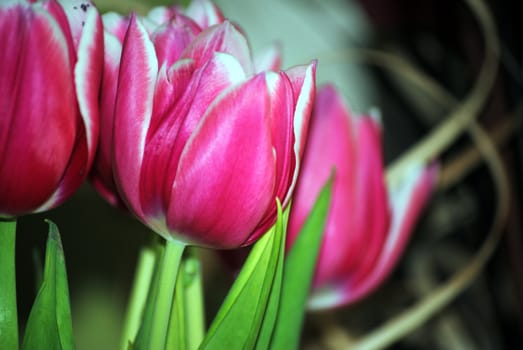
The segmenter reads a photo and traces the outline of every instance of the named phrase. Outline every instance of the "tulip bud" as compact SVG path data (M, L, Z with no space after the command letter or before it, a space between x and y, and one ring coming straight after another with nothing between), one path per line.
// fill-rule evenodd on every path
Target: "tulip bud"
M0 171L0 217L12 217L54 208L68 198L82 183L93 162L98 136L98 100L103 58L103 29L101 20L94 6L88 1L60 2L53 0L31 3L20 1L12 1L0 6L0 119L0 153L2 160Z
M315 89L315 64L296 67L284 72L255 72L247 40L228 20L197 32L180 14L175 20L159 26L153 31L139 18L131 17L121 48L121 57L115 94L112 141L103 138L111 133L101 134L101 142L108 142L115 184L121 197L129 209L143 222L164 237L188 243L219 248L232 248L251 244L272 226L276 218L276 197L287 206L296 181Z
M352 303L364 297L377 287L388 275L399 259L412 231L417 218L429 197L435 181L436 171L435 166L423 167L415 165L399 187L386 189L381 146L381 127L376 116L355 116L351 114L333 86L327 85L318 92L313 111L308 142L289 220L287 250L291 247L309 213L322 186L329 179L334 168L332 197L315 274L309 308L314 309L329 308Z
M112 157L114 110L123 41L128 28L131 17L127 17L111 12L103 15L103 20L105 32L104 39L105 45L104 68L100 109L100 135L99 147L90 177L92 183L99 193L111 204L123 208L125 205L119 195L113 178ZM201 31L209 26L223 22L224 18L221 12L210 0L194 0L187 9L183 10L176 6L169 7L161 6L153 8L147 16L139 18L156 44L159 58L166 66L170 66L178 59L181 52Z

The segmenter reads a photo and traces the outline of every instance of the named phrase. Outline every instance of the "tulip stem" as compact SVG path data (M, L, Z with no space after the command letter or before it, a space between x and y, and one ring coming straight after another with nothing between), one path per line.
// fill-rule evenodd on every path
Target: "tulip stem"
M155 297L150 337L148 343L147 349L154 350L160 350L165 349L171 316L171 311L174 305L177 276L185 246L185 244L181 242L173 240L167 240L164 253L158 266L158 284Z
M121 350L127 350L129 347L129 342L133 342L139 330L141 319L147 299L147 296L151 282L153 278L156 255L154 249L150 247L146 247L141 249L137 266L136 272L126 313L120 347Z
M8 220L0 219L0 281L2 281L0 292L0 349L18 349L19 342L18 337L18 324L17 315L16 292L15 255L16 219Z
M203 294L201 270L201 264L192 248L188 257L184 262L183 273L185 290L184 295L184 301L186 317L187 347L188 350L196 350L204 339L205 320L204 315Z

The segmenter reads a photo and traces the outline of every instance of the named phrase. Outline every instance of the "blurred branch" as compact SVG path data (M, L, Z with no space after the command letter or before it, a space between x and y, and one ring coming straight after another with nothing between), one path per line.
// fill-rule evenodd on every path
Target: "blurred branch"
M332 62L338 61L357 60L391 70L430 93L436 101L439 101L453 108L445 120L426 137L389 166L387 170L387 180L389 184L397 182L403 175L405 167L414 162L428 163L438 156L461 135L476 118L484 105L496 78L500 49L500 45L492 16L482 0L465 0L476 17L481 27L485 41L485 53L483 63L477 79L467 96L460 105L453 103L454 98L434 81L427 77L416 73L416 69L405 60L385 52L369 49L349 49L333 54L324 55L325 60Z

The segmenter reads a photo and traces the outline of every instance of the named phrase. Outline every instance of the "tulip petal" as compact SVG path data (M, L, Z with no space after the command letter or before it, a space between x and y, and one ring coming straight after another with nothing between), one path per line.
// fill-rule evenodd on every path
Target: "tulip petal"
M29 9L26 5L16 5L11 7L0 7L0 77L0 110L2 114L0 121L0 160L2 164L0 168L0 207L8 213L15 215L32 211L52 195L68 163L75 139L75 101L71 78L69 50L64 35L56 21L46 12L38 8ZM35 169L38 169L38 181L34 179Z
M277 71L281 69L282 60L281 55L281 45L277 44L272 45L256 55L254 59L254 66L257 73L265 71Z
M353 286L357 285L368 276L374 268L377 260L382 252L384 242L387 236L387 232L390 222L390 214L387 200L388 196L385 182L384 169L382 157L381 127L375 119L367 116L360 116L355 119L358 155L355 172L357 177L357 181L354 188L356 195L354 208L355 212L354 235L350 235L356 238L348 249L349 255L346 261L345 270L340 270L342 274L349 276Z
M293 127L294 97L294 93L289 79L285 73L265 72L269 94L269 111L271 131L271 137L276 156L276 181L274 191L274 198L286 198L289 187L295 167L295 161L293 149L294 140ZM277 212L277 208L276 203L273 203L266 212L263 219L259 224L257 229L249 238L246 244L250 244L255 241L269 229L274 224Z
M155 97L154 113L155 117L149 135L142 168L141 197L144 204L144 210L147 216L154 219L158 226L161 221L161 217L169 204L172 186L177 169L180 156L189 138L211 104L222 91L244 80L245 76L239 63L230 55L217 53L209 62L195 72L188 84L184 84L184 80L190 76L184 73L184 65L175 71L180 79L172 80L171 86L157 85L157 92L162 98ZM186 60L188 69L193 69L193 60ZM171 75L170 79L177 78ZM171 101L177 104L170 105ZM176 97L183 93L181 97ZM157 109L157 105L162 107Z
M220 24L212 26L201 32L187 49L183 53L182 57L193 58L199 67L212 58L215 52L228 53L235 57L241 64L247 76L251 75L253 71L250 49L246 38L230 22L226 21Z
M429 198L435 184L438 170L437 166L433 165L428 167L413 166L405 176L404 181L394 188L390 189L392 212L392 220L382 252L375 264L374 270L358 285L353 285L350 280L345 285L328 287L322 290L318 290L312 297L309 304L309 309L324 309L355 302L365 296L377 287L390 273L399 259L406 245L417 219Z
M120 43L122 43L125 37L129 22L128 18L124 17L118 13L112 12L108 12L102 15L102 19L104 30L108 33L112 35L117 38Z
M114 109L116 96L119 66L121 56L122 46L119 40L114 36L106 32L104 36L104 67L102 83L102 92L100 96L100 132L99 143L93 168L91 172L91 180L93 185L104 198L110 203L115 206L123 206L117 191L113 176L112 163L113 128L114 122Z
M296 101L294 115L294 140L295 168L292 176L292 180L286 197L281 201L284 208L290 201L296 183L300 167L300 160L303 154L308 131L310 117L316 92L316 61L313 61L309 66L297 66L286 71L286 73L292 83Z
M172 193L168 214L168 224L172 231L180 234L182 239L223 248L238 247L247 239L273 200L275 161L270 136L267 89L264 75L259 75L227 93L217 100L208 111L189 140L180 160L176 178L173 184Z
M152 36L152 40L153 40L157 55L159 64L165 64L169 67L180 58L183 51L194 39L200 30L196 27L191 29L187 24L171 21L157 27ZM177 16L180 19L184 16Z
M287 247L291 246L312 209L321 187L334 172L331 204L327 220L314 283L316 288L339 278L339 271L345 269L346 259L345 252L350 251L353 238L355 225L356 191L357 152L351 116L341 97L333 86L329 84L321 88L317 94L309 133L307 148L290 216Z
M101 19L93 6L87 6L84 11L80 8L79 12L85 12L82 24L83 28L78 44L77 60L74 70L76 91L82 126L78 126L79 130L70 162L56 191L52 197L36 211L45 211L60 204L77 190L87 175L92 165L98 144L99 126L99 94L103 65L103 29Z
M87 168L89 168L94 156L97 144L99 128L99 95L104 59L104 38L102 22L100 17L94 7L89 7L86 14L83 30L78 47L77 62L75 68L75 83L77 92L80 111L85 127L88 152L88 159Z
M130 22L123 46L115 108L115 125L119 126L114 129L113 152L113 164L115 175L115 180L123 198L140 219L145 220L140 201L140 176L147 134L152 114L155 83L158 71L158 65L154 47L143 25L133 16Z
M188 7L185 12L186 15L195 20L196 23L203 29L216 24L222 23L225 19L223 15L219 9L215 4L208 0L193 0Z

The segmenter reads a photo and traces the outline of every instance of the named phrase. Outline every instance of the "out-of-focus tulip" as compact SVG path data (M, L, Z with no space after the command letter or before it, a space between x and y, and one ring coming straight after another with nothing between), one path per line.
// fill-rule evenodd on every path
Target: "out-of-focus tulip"
M46 210L58 205L68 198L83 182L93 161L98 137L98 100L103 60L103 31L102 22L94 6L88 1L61 1L49 0L31 3L22 0L8 2L0 6L0 153L2 160L0 170L0 217L11 217Z
M276 197L287 205L296 181L315 89L315 63L296 67L284 72L271 71L256 73L246 38L228 21L210 26L199 33L178 17L158 27L153 32L136 17L131 18L123 41L117 88L115 92L114 126L111 159L115 183L128 208L143 222L165 238L178 240L185 243L221 248L234 248L252 243L273 225L276 215Z
M291 247L310 211L321 188L334 171L332 196L318 262L315 273L309 307L313 309L331 308L355 302L373 291L389 274L401 256L417 218L429 197L435 181L436 170L434 166L426 167L414 166L399 187L386 189L381 146L381 125L375 116L353 116L344 104L341 97L332 85L326 85L319 90L315 102L304 160L290 214L287 249Z

